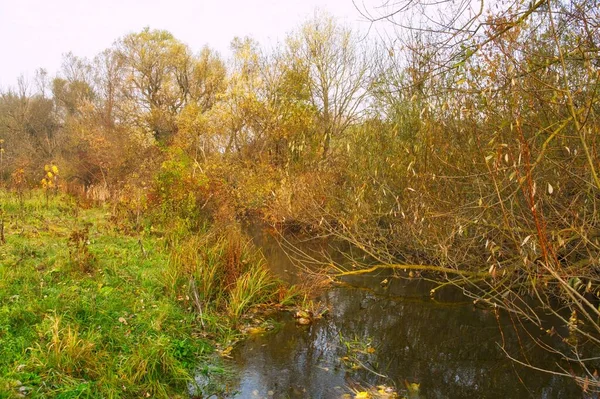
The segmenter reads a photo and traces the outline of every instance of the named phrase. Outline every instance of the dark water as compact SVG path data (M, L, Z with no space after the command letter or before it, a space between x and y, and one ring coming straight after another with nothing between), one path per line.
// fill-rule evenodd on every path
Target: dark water
M455 290L448 290L436 294L435 299L430 298L431 283L416 279L391 279L387 288L379 284L387 275L353 277L346 285L329 289L318 299L331 310L328 315L308 326L298 326L291 314L280 314L281 328L274 332L252 336L233 351L235 365L239 372L234 398L339 398L344 395L380 385L394 387L401 397L424 398L582 398L581 392L570 379L536 371L519 365L507 358L506 353L537 367L558 370L558 359L536 345L522 328L515 328L510 316L498 314L490 309L478 309ZM276 273L292 282L303 279L273 238L259 234L254 236ZM418 391L406 392L406 383L419 383Z

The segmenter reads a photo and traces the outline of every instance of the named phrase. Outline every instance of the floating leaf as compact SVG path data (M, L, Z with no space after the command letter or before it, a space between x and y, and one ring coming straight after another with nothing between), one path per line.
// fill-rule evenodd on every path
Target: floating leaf
M233 346L229 346L227 347L221 351L221 356L224 357L229 357L232 350L233 350Z
M265 332L266 331L265 328L259 327L250 327L252 328L248 328L247 332L250 334L261 334Z

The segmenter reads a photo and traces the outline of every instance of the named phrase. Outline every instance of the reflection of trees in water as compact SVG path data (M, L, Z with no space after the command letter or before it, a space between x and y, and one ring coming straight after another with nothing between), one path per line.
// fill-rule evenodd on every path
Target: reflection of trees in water
M334 370L332 365L337 363L336 354L337 334L335 330L335 325L324 325L305 327L296 327L293 321L289 321L278 333L258 338L242 346L241 351L237 356L238 362L243 370L239 397L245 397L254 391L258 391L260 396L267 396L269 391L273 391L276 398L286 394L292 397L329 397L336 393L334 386L344 386L343 372Z
M364 385L393 384L402 388L404 380L421 383L421 394L426 398L463 397L572 397L579 393L570 380L532 371L518 366L506 358L498 345L501 338L494 312L457 304L441 304L426 300L395 300L374 295L368 291L352 289L333 289L322 298L333 310L328 318L306 328L297 327L290 321L279 332L254 339L243 345L237 354L237 360L244 373L241 379L241 398L255 390L264 397L271 391L276 394L294 397L339 397L342 388L356 381ZM380 373L392 377L387 381L366 370L345 371L339 359L347 354L340 343L340 334L345 338L362 342L370 340L375 353L361 356L361 360ZM507 352L517 354L525 350L529 359L535 360L536 364L552 368L556 359L533 344L521 348L509 320L502 320ZM527 389L518 381L520 377Z
M563 397L577 394L577 389L570 380L553 376L518 367L507 359L497 343L502 341L495 314L488 310L475 310L470 306L455 304L440 304L427 300L411 302L373 299L365 308L364 299L370 294L354 290L336 290L329 294L338 296L332 301L336 303L344 302L347 306L334 308L334 321L342 332L351 332L364 340L371 338L381 373L389 376L400 386L404 379L420 382L422 394L427 397L515 397L528 396L527 390L519 382L516 372L536 398L544 391L554 397ZM509 319L502 321L507 351L512 354L518 354L525 350L529 359L552 370L556 359L529 341L521 342L525 347L521 347ZM360 371L361 380L375 385L380 382L374 375Z
M275 397L320 398L339 397L343 389L354 382L369 385L388 384L403 388L405 380L420 383L422 396L427 398L492 397L496 398L541 397L575 397L581 393L570 379L545 374L521 367L508 360L498 345L502 340L494 312L459 303L466 300L458 290L444 290L435 296L447 302L434 302L427 297L432 285L424 280L405 281L394 279L385 290L378 283L387 276L363 276L348 277L346 281L358 287L371 287L369 289L336 288L324 294L322 300L332 310L328 317L308 327L297 327L291 319L278 333L255 338L244 344L237 353L237 361L243 371L239 397L246 397L256 389L262 397L273 391ZM522 360L524 354L537 366L554 369L557 359L539 347L522 333L520 345L510 319L500 317L507 352ZM302 277L291 275L296 269L278 243L260 230L250 232L255 242L263 251L271 266L278 275L300 282ZM391 378L387 381L363 369L352 371L345 370L340 358L348 354L340 342L340 335L347 339L363 342L370 340L375 353L358 357L372 369ZM312 246L304 243L302 248L313 255L323 249L323 245L312 242Z

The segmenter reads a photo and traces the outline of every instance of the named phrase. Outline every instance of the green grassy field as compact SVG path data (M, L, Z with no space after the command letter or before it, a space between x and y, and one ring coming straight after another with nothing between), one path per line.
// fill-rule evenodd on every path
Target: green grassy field
M195 373L219 363L219 357L212 355L215 345L225 345L239 335L238 329L248 309L260 304L272 304L282 299L282 287L268 273L260 256L247 242L238 237L235 246L232 238L209 230L202 232L153 233L150 229L133 234L125 234L112 219L110 207L81 208L69 197L52 197L48 202L42 192L27 193L22 203L15 195L0 191L1 216L4 221L5 243L0 244L0 398L29 397L81 398L86 397L185 397Z

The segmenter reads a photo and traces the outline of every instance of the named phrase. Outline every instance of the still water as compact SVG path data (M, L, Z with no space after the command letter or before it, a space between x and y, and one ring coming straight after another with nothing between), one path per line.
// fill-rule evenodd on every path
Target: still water
M280 328L261 335L254 335L239 345L232 353L238 376L234 385L233 398L339 398L382 385L396 390L401 397L420 398L582 398L581 392L569 378L544 373L519 365L507 358L506 353L537 367L554 370L567 366L534 343L523 328L515 328L515 323L509 316L497 314L494 310L477 308L456 290L441 291L431 298L429 294L432 284L424 280L392 278L383 274L349 278L342 286L330 288L318 298L329 310L327 316L307 326L298 325L290 312L278 315ZM303 278L276 241L265 234L254 234L254 240L263 251L275 273L288 281L297 282ZM380 284L387 277L390 283L384 287Z

